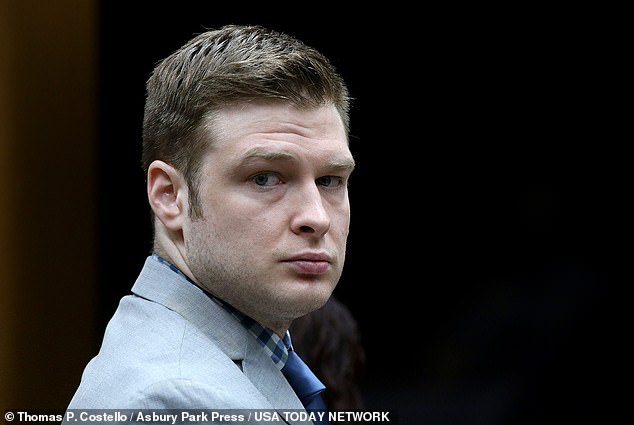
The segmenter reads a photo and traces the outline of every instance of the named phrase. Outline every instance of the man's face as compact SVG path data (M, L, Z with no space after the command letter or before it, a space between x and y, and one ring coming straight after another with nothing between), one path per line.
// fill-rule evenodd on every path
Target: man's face
M202 217L187 219L183 227L187 263L197 282L212 293L273 330L283 329L294 319L322 306L335 288L343 269L350 218L350 211L347 184L354 165L343 125L335 107L330 105L308 110L301 110L282 104L242 104L223 111L214 121L213 129L220 136L206 155L201 173L200 198Z

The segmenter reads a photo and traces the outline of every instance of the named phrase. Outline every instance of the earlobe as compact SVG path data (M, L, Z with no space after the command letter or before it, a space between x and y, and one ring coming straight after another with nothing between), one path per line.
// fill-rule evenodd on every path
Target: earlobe
M180 173L173 167L165 162L156 160L151 163L148 169L147 182L147 192L149 203L155 215L164 224L166 228L172 231L176 231L182 229L182 220L186 213L185 209L186 186Z

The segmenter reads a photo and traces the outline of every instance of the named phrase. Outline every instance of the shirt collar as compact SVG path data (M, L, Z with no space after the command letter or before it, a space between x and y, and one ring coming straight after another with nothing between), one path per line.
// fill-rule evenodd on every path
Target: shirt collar
M173 271L190 283L201 289L210 298L225 309L253 335L271 358L274 364L281 370L284 366L288 357L288 351L292 349L292 345L289 331L286 332L283 338L281 338L271 330L240 311L225 301L221 300L202 288L198 285L177 267L154 252L150 255L157 261L167 266Z

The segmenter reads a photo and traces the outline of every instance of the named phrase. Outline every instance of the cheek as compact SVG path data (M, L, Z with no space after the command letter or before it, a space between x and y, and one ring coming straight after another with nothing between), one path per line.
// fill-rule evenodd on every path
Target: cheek
M338 232L344 236L347 236L349 231L350 225L350 215L349 211L345 211L347 212L339 213L333 215L332 225L336 228Z
M248 211L236 209L226 209L224 208L214 211L212 215L208 217L208 227L207 231L214 237L225 241L233 246L243 246L246 251L259 246L269 246L271 239L280 233L282 227L281 216L272 212L264 213L260 210L256 211Z

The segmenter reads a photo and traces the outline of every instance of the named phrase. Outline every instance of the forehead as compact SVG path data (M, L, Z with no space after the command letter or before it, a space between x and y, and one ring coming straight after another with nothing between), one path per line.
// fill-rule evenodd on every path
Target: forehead
M288 105L279 103L256 104L250 103L230 107L219 112L208 123L214 138L206 154L205 165L206 173L219 177L224 174L240 176L244 173L260 171L270 166L275 167L287 164L317 173L349 173L354 169L355 163L348 145L347 133L336 108L331 105L323 105L316 108L301 109Z
M300 109L288 104L276 103L249 103L234 105L224 109L215 115L213 127L216 138L214 145L220 148L237 148L241 146L245 148L255 142L262 143L287 143L304 144L310 148L343 147L347 149L348 141L342 120L336 108L332 105L323 105L316 108Z

